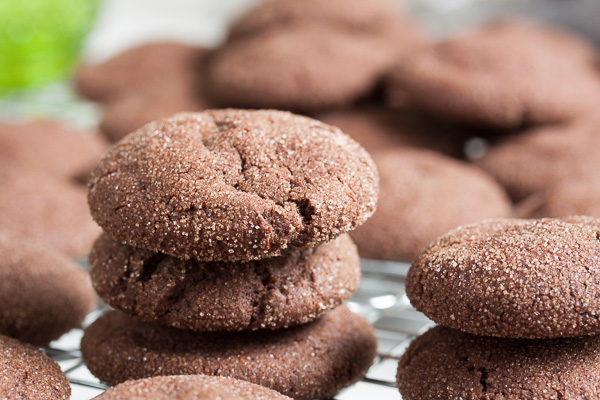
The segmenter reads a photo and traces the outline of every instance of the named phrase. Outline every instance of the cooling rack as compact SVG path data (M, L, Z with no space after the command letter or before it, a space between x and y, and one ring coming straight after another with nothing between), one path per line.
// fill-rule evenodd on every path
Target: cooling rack
M405 294L404 283L409 264L368 260L362 259L361 266L363 274L356 293L347 303L351 310L362 315L374 326L378 342L378 355L374 363L363 380L350 387L345 389L335 396L335 400L356 400L373 397L383 400L402 399L395 386L395 377L397 362L412 339L433 326L433 322L412 308ZM92 375L82 362L79 347L80 340L83 333L82 329L75 329L58 340L51 343L49 347L44 349L62 368L71 384L73 400L81 400L93 398L108 388ZM85 319L83 326L87 326L102 314L104 306L100 306Z

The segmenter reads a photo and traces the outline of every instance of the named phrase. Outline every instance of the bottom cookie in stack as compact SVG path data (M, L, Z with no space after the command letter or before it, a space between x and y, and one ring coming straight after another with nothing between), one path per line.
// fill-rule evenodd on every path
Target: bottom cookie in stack
M596 399L600 397L600 335L544 340L495 338L470 334L442 326L437 326L413 341L400 361L397 374L398 386L403 399L558 399Z
M376 346L372 328L364 319L341 306L310 323L285 329L230 332L196 332L142 322L118 312L108 312L88 328L81 342L82 357L91 372L101 380L112 385L128 380L161 375L192 374L216 375L236 378L268 387L296 399L314 399L330 397L343 388L359 380L365 375L375 356Z
M104 235L98 239L90 256L90 274L95 288L104 301L130 315L115 311L105 314L87 329L81 344L82 356L90 371L104 382L113 385L127 380L162 375L197 374L226 376L248 381L268 387L296 399L311 399L328 397L364 377L376 354L376 340L371 326L363 319L340 304L351 296L356 288L360 272L356 248L347 234L323 246L288 251L283 256L245 263L203 262L196 260L184 260L120 244Z

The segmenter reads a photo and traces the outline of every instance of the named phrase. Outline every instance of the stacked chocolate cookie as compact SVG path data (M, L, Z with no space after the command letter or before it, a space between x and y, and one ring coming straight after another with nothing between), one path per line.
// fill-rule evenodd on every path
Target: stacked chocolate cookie
M81 345L83 358L91 372L108 384L158 375L199 374L228 376L260 384L297 399L325 398L364 376L375 355L375 337L369 324L340 304L354 292L360 274L357 251L347 233L373 214L378 192L377 171L365 150L338 129L311 119L277 111L215 110L195 114L185 113L149 124L123 139L105 155L93 173L88 197L92 214L105 232L96 242L90 257L90 273L95 289L105 302L129 315L115 311L107 313L87 329Z
M588 217L570 217L559 219L523 220L497 219L459 228L437 239L412 265L407 278L406 289L412 304L442 326L434 328L414 341L400 361L397 375L399 388L404 399L485 399L496 398L513 399L598 398L600 394L600 312L600 219Z

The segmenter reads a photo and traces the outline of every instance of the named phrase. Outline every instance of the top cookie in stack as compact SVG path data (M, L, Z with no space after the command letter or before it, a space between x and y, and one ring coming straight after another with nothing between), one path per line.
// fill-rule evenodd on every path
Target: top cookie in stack
M93 217L108 235L130 245L168 254L183 259L193 258L205 261L247 261L279 255L283 249L290 247L298 248L324 243L358 226L374 212L377 195L377 173L371 159L363 148L338 129L311 119L274 111L215 110L194 114L182 114L150 124L128 136L105 155L93 173L89 195L89 203Z

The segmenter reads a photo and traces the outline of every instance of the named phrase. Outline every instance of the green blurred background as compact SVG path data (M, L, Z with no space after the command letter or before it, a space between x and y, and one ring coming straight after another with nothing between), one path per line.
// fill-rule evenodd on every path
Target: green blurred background
M50 82L62 79L71 73L75 65L83 39L90 28L99 0L1 0L0 5L0 96L4 96L13 92L17 89L41 87Z

